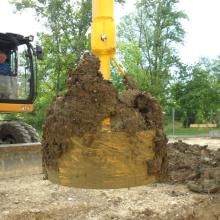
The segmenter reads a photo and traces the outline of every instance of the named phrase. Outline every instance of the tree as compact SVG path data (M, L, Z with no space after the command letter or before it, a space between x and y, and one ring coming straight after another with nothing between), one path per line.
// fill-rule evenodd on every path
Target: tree
M19 1L15 0L11 2L16 6L17 10L21 11L28 8L33 10L39 21L43 21L47 31L47 33L40 33L39 36L40 42L44 49L44 60L41 64L41 73L40 82L45 83L45 81L50 82L51 89L57 94L64 89L64 82L66 77L66 73L69 68L73 68L83 52L89 48L88 37L87 33L90 26L91 14L90 10L91 6L91 1L77 1L73 8L72 1L68 0L64 1L58 0L25 0ZM48 80L41 80L46 79Z
M179 78L176 83L172 87L172 91L173 99L175 102L177 111L181 112L182 117L184 126L187 127L192 123L203 123L212 122L214 113L216 113L220 106L220 101L219 84L217 83L217 79L214 72L212 72L212 68L209 68L213 65L206 59L202 59L201 61L194 66L188 69L188 73L183 78Z
M181 20L187 18L183 12L176 9L179 0L139 0L136 5L136 12L125 17L120 25L118 35L120 43L119 46L120 58L126 70L133 75L141 89L149 91L154 95L159 98L162 104L166 104L166 93L171 77L171 70L179 66L180 62L176 49L177 45L183 42L185 32L184 31L181 24Z

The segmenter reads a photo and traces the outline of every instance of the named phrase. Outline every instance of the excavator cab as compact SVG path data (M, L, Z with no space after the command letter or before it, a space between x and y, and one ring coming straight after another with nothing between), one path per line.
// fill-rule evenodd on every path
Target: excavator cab
M31 43L35 39L31 36L25 37L21 35L9 33L0 33L0 52L6 56L5 62L0 64L9 66L9 72L1 72L1 70L5 68L0 68L0 112L31 112L33 109L32 105L34 101L36 94L37 68L36 59L42 59L42 50L40 46L34 48Z

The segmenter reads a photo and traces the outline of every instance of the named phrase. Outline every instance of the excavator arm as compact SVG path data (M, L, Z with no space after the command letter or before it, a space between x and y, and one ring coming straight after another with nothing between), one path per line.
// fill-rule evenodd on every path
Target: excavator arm
M92 22L91 45L92 52L99 58L100 62L100 70L105 80L110 80L111 75L110 71L110 67L111 61L115 66L121 75L124 79L129 88L134 89L138 89L133 81L125 72L118 62L115 56L116 54L116 27L114 19L114 0L92 0L92 18L93 16Z
M110 79L110 65L111 59L115 56L116 48L115 24L114 21L114 1L112 0L92 0L92 11L93 19L92 23L91 44L92 52L99 58L101 63L100 70L103 75L104 78L108 80Z

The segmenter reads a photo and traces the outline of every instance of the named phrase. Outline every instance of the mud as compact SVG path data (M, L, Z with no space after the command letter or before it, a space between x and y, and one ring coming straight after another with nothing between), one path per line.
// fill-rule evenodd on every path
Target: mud
M191 145L187 144L181 141L177 142L168 144L168 152L167 150L168 158L168 175L170 183L186 183L190 190L201 193L215 193L220 191L220 150L211 150L207 148L209 146Z
M85 137L86 142L85 145L90 145L98 133L102 132L103 126L103 120L110 117L111 125L110 130L116 132L126 132L129 136L133 136L135 142L135 133L140 131L149 130L156 130L155 149L155 158L148 164L150 168L149 172L157 176L158 180L162 180L166 175L166 138L163 131L162 120L162 111L157 101L147 93L143 93L133 88L129 88L129 82L126 90L119 94L111 82L103 79L102 75L99 71L100 64L97 58L87 52L83 57L77 67L73 70L69 72L69 76L67 80L68 91L64 96L56 97L54 101L48 110L44 127L43 142L43 159L45 166L55 169L58 167L57 161L64 153L68 151L68 147L70 138L76 136L81 138Z

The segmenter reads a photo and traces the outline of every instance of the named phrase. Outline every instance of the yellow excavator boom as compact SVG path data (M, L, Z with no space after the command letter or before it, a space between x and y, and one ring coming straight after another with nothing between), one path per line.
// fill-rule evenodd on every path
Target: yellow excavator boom
M111 75L110 72L110 65L111 61L115 65L119 72L125 79L127 81L126 77L126 73L117 61L115 57L116 51L116 27L114 19L114 0L92 0L92 18L93 16L92 22L91 43L91 47L92 51L100 60L100 71L103 75L104 79L109 80Z
M115 56L116 46L116 35L114 17L114 1L112 0L92 0L92 9L93 19L92 23L91 44L92 52L100 59L101 65L100 70L106 80L110 80L110 65L111 59Z

